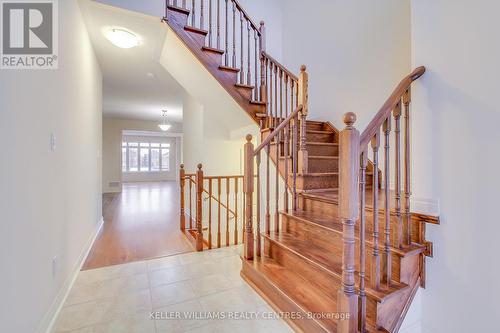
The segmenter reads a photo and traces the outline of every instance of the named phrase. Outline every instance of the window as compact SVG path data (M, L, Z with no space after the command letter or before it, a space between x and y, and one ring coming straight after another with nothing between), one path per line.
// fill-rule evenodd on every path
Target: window
M150 142L122 142L122 172L152 172L169 171L170 169L169 161L170 157L170 144L166 143Z

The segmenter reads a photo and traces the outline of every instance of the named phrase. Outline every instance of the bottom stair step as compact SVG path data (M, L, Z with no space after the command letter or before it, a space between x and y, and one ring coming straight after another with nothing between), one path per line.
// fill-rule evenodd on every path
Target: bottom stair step
M312 283L296 273L280 265L271 258L261 257L250 261L242 258L243 263L242 276L276 311L285 312L283 319L296 330L300 332L336 332L336 291L332 289L332 294L330 295L324 293L317 288ZM315 319L310 317L311 314L330 318ZM285 317L289 314L289 318Z

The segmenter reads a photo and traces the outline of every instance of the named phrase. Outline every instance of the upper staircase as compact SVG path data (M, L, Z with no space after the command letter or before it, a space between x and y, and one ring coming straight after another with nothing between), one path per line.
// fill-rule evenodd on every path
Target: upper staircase
M260 146L255 147L249 135L245 147L245 170L243 184L245 197L244 236L245 247L241 274L277 311L286 312L285 320L298 332L397 332L418 288L425 285L425 256L432 256L432 244L425 239L425 223L438 223L438 218L410 212L410 124L411 84L426 72L422 66L402 80L362 134L354 127L356 116L351 113L344 115L345 128L340 131L327 121L308 121L308 74L304 65L297 76L265 52L265 23L256 25L236 0L213 0L184 1L168 0L164 20L196 57L249 116L261 127ZM201 221L197 232L202 235ZM379 150L384 151L380 160Z

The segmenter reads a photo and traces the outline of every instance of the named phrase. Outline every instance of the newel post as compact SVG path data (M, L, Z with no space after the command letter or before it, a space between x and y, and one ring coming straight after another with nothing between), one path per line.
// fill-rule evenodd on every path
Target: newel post
M266 61L263 54L266 50L266 30L264 21L261 21L259 30L260 32L259 48L260 54L260 75L261 73L260 82L260 99L262 102L266 102L267 100L266 74L266 68L265 61Z
M180 169L179 175L180 187L180 229L181 231L185 231L185 173L184 164L181 164Z
M308 156L306 139L307 137L307 126L308 104L308 74L306 71L306 66L302 65L300 69L299 79L298 84L298 105L302 105L302 110L300 113L300 137L299 141L298 162L298 171L300 174L304 174L308 173Z
M203 251L203 237L202 220L203 216L202 209L202 201L203 203L202 197L203 193L204 177L202 168L202 164L198 164L198 169L196 173L196 251Z
M254 255L254 246L253 223L253 203L254 181L254 146L252 142L252 137L249 133L246 137L247 142L244 146L244 186L243 190L245 195L245 208L244 253L245 259L252 260Z
M339 213L343 226L343 245L342 268L342 286L338 293L338 312L342 314L350 314L347 318L338 322L338 332L345 333L358 332L358 297L355 291L355 221L357 220L359 212L359 201L358 177L360 153L359 154L360 138L359 132L354 126L357 116L353 113L346 113L343 120L346 125L345 129L341 131L339 144L340 152L339 169L340 173L339 180Z

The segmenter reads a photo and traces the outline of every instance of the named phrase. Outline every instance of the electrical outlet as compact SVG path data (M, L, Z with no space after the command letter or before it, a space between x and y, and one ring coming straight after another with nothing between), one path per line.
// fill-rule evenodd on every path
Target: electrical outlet
M56 277L58 270L59 263L58 261L58 257L56 256L55 255L52 259L52 274L53 278L57 278Z

